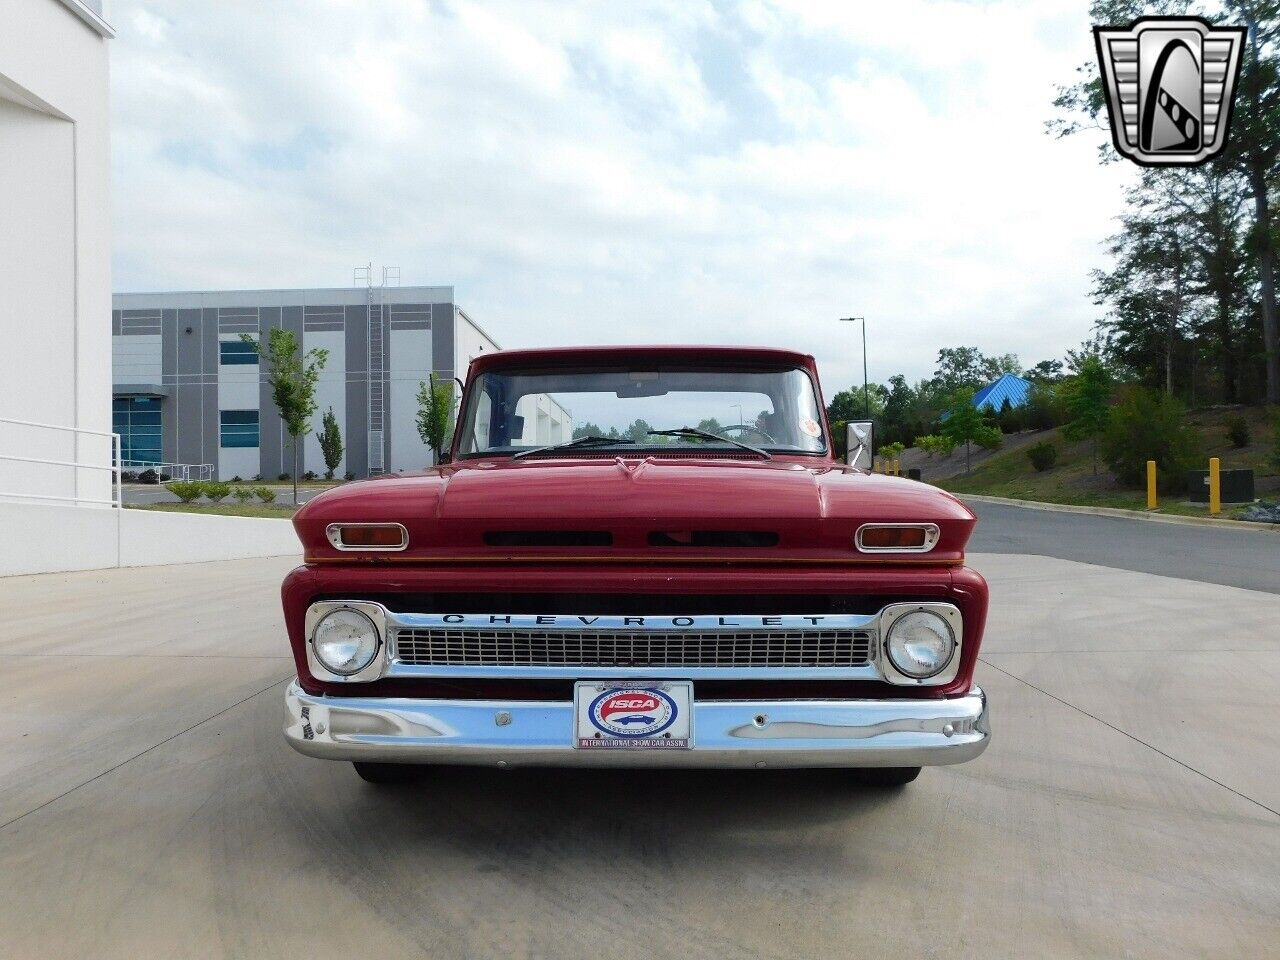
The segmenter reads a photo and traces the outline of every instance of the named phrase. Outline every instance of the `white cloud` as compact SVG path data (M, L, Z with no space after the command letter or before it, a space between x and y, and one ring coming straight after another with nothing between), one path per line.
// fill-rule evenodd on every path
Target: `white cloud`
M540 2L308 2L187 4L172 0L115 0L113 66L117 290L344 284L365 261L400 265L404 283L453 283L465 307L507 346L581 342L747 342L794 346L818 355L830 392L861 376L851 330L835 317L868 315L872 376L926 375L938 347L967 343L1036 362L1085 338L1096 313L1086 293L1129 170L1097 167L1094 141L1052 141L1043 131L1054 89L1093 53L1086 14L1074 0L973 4L907 0L873 23L858 4L757 0L734 5L678 0L648 3Z

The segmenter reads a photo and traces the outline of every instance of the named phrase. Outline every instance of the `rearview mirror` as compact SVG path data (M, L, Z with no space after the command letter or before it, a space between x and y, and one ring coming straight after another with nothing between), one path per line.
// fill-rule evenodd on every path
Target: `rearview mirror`
M872 421L849 421L847 425L847 463L851 466L862 469L870 470L873 464L874 450L874 425Z

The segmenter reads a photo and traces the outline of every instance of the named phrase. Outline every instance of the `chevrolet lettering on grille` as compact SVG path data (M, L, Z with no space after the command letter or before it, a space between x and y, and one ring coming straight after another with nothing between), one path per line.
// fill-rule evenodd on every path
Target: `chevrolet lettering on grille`
M548 627L577 627L603 629L645 628L649 630L731 628L767 628L798 629L825 626L862 626L872 621L874 617L827 615L726 616L631 616L438 614L405 616L403 621L426 626L508 627L521 628Z

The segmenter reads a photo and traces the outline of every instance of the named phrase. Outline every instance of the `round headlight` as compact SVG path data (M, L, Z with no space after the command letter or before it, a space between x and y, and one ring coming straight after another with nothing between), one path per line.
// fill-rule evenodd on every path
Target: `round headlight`
M950 624L940 615L927 611L916 611L907 614L894 621L888 632L886 647L890 661L900 673L918 680L936 675L944 669L954 653L956 642Z
M316 657L327 670L337 675L348 676L359 672L372 663L378 651L379 639L377 628L369 617L353 609L338 609L324 616L315 628L312 641Z

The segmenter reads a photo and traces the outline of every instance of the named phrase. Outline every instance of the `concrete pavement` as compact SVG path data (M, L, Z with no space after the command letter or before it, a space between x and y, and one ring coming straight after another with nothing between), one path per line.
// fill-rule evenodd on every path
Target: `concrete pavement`
M1238 530L1218 526L1157 523L1131 518L1053 512L1033 508L967 500L980 522L968 548L974 552L1041 555L1112 567L1271 592L1280 594L1280 533L1241 526Z
M837 772L593 772L438 770L414 786L384 790L361 783L347 765L306 759L291 752L280 735L282 686L292 671L282 634L276 586L290 561L251 561L0 580L0 606L9 616L0 651L17 672L0 694L0 952L17 960L71 957L596 957L621 951L659 957L1280 957L1280 792L1273 766L1280 749L1280 596L1040 557L979 555L970 559L992 582L993 606L979 679L992 697L994 741L983 758L964 766L931 769L900 793L859 790Z

